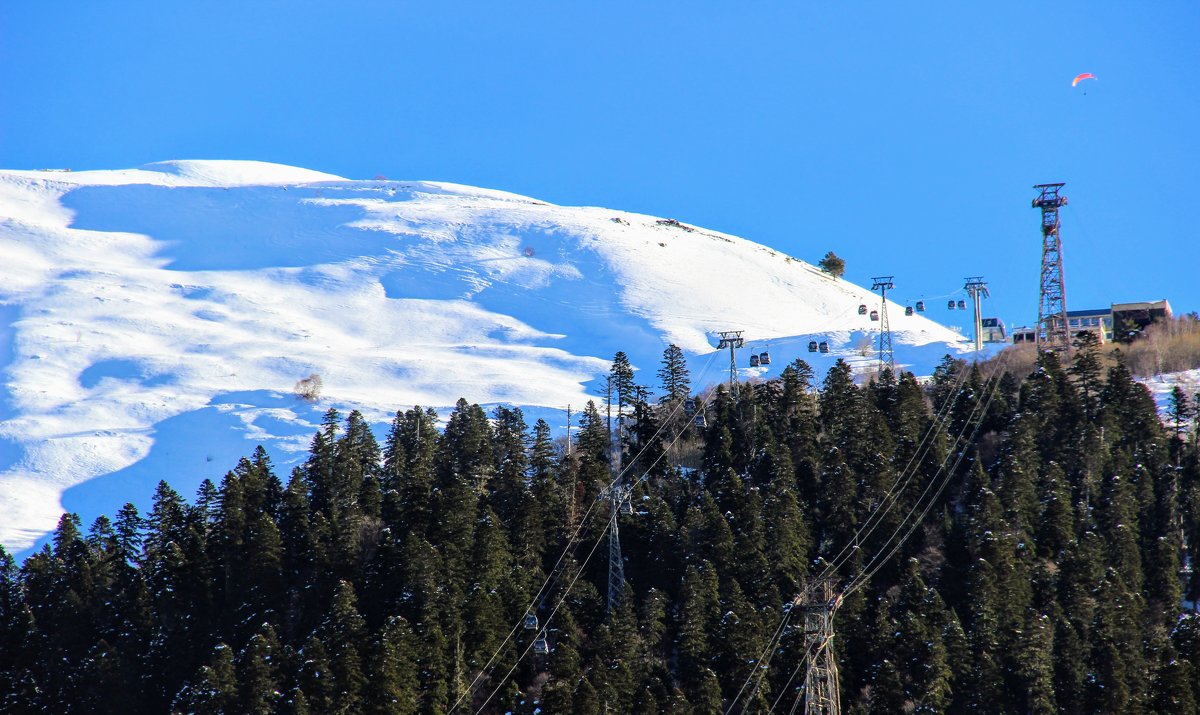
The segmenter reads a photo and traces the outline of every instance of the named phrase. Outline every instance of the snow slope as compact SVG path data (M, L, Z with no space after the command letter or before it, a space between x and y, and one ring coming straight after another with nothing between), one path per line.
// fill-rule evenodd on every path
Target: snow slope
M561 408L590 400L615 351L625 350L651 386L664 346L672 341L688 352L697 386L719 381L728 362L713 352L715 330L743 329L750 349L772 351L772 366L743 369L742 378L775 375L795 357L805 357L821 374L839 355L869 365L858 349L878 325L856 311L860 302L876 307L878 296L757 243L663 219L601 208L562 207L503 192L437 182L352 181L314 171L258 162L176 160L128 170L78 172L2 171L0 179L0 544L25 550L52 528L64 508L89 519L131 500L143 506L157 479L166 478L187 496L204 477L216 480L257 443L266 445L282 475L303 453L324 409L359 409L378 424L412 404L447 408L461 396L481 404L512 403L562 426ZM966 349L955 332L889 302L897 362L926 375L945 352ZM324 378L324 397L313 404L300 401L290 393L296 381L315 371ZM835 349L828 356L806 352L809 339L829 340Z

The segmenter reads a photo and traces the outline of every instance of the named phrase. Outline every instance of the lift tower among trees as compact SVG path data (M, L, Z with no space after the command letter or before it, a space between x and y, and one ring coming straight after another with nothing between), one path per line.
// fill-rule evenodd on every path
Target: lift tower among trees
M1042 219L1041 229L1043 237L1039 313L1036 335L1037 350L1066 351L1071 347L1066 310L1065 287L1060 229L1059 208L1067 204L1067 198L1059 193L1064 183L1034 185L1041 193L1032 202L1033 207L1041 209Z
M741 336L743 331L723 331L719 333L721 340L716 349L730 348L730 391L735 399L738 395L738 387L737 368L735 350L744 346L744 340Z
M804 715L841 715L840 704L840 687L836 659L833 650L833 617L841 602L841 595L836 593L832 581L827 578L812 582L799 599L797 606L804 615L804 631L805 657L808 661L803 688Z
M886 366L894 373L895 369L891 335L886 302L886 291L894 288L893 276L872 277L873 282L872 291L880 291L881 297L880 319L881 323L879 342L879 369L881 373Z

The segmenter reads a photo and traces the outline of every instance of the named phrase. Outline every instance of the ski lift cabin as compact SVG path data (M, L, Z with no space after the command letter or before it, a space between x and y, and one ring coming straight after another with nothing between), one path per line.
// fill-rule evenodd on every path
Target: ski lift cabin
M818 352L818 342L814 340L808 343L808 352Z
M538 627L538 620L535 614L527 614L524 620L524 628L527 630L536 630Z
M696 403L695 399L691 398L687 398L684 402L684 407L685 413L690 415L695 413L696 409Z
M750 367L758 367L760 364L760 357L756 354L752 354L749 359L749 363Z
M952 299L948 301L948 309L952 310L955 309L955 301Z
M866 304L860 304L858 308L858 314L863 315L867 314L868 310Z
M702 428L706 428L707 424L705 416L703 412L698 412L694 415L693 420L695 426Z
M533 649L536 654L544 655L549 653L550 649L544 632L533 642Z
M925 312L925 306L924 301L917 301L915 305L916 312Z
M870 320L873 321L879 321L879 312L877 311L871 311L870 314Z
M771 361L769 352L765 351L759 355L759 359L760 365L770 365Z
M965 300L958 300L957 303L957 309L961 310L965 310L966 309L966 305Z
M829 353L830 349L829 345L827 341L822 341L819 345L819 353Z
M914 314L914 310L912 306L906 306L905 311L905 315L907 316L911 316Z

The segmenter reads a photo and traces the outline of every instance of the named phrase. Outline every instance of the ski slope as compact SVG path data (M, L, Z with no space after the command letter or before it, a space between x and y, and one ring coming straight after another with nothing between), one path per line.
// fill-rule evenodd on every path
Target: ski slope
M868 367L877 324L857 312L860 303L878 307L878 295L752 241L660 218L601 208L559 206L508 193L440 182L354 181L301 168L246 161L173 161L113 172L0 171L0 488L0 543L11 550L26 550L53 528L64 508L89 520L130 500L144 507L157 479L165 478L187 497L204 477L216 480L259 443L267 447L282 477L302 457L323 411L359 409L373 422L385 424L396 410L416 404L447 409L460 397L483 404L513 403L561 428L564 408L593 400L614 353L623 350L652 387L664 346L673 341L687 352L698 388L722 380L729 360L714 352L716 330L743 330L748 348L773 354L770 367L742 368L740 378L772 377L797 356L808 360L821 376L838 356ZM898 364L926 375L944 354L967 349L958 333L888 302ZM322 375L324 394L312 404L291 394L296 381L312 373ZM810 339L830 341L830 355L807 353Z

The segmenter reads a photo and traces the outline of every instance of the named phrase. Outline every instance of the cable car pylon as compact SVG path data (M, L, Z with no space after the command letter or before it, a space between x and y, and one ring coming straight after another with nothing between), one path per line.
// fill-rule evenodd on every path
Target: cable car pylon
M744 340L741 336L743 331L740 330L736 331L722 331L718 333L722 339L716 349L730 348L730 390L732 395L736 400L739 390L735 349L744 347Z
M972 298L974 309L974 342L976 357L982 348L982 331L981 298L991 297L986 284L982 276L966 277L965 289Z
M803 631L806 657L809 661L803 686L804 715L841 715L840 702L840 686L836 659L833 649L834 632L833 618L842 601L842 595L836 592L832 579L825 578L813 581L797 599L795 606L801 610L804 618Z
M881 373L886 366L894 373L895 369L892 339L888 317L886 300L886 291L894 288L893 276L872 277L873 282L872 291L879 291L881 295L879 351L879 369Z

